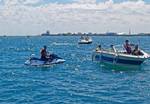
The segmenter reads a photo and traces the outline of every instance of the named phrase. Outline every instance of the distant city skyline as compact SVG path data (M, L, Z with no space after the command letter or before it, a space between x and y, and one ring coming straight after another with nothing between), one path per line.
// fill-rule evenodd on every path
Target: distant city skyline
M150 0L0 0L0 35L38 35L48 30L52 33L66 33L68 32L75 33L79 32L86 33L90 32L95 33L104 33L108 32L125 33L129 33L129 28L131 31L131 33L150 33Z

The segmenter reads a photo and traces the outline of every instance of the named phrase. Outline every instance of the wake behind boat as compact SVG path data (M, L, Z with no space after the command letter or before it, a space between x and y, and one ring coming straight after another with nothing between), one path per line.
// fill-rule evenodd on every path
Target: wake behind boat
M31 56L25 63L25 65L34 66L44 66L51 65L64 63L66 61L62 58L57 56L58 55L52 54L51 57L52 58L47 60L43 60L40 58L34 57L34 55Z
M140 53L141 51L140 55L128 54L127 53L124 49L123 51L116 50L114 46L112 45L111 44L111 49L102 49L101 46L98 47L95 52L93 52L92 60L93 59L95 61L106 64L107 65L111 65L112 67L112 65L116 67L132 68L136 68L141 66L142 63L146 60L150 58L150 55L144 51L140 49Z
M92 38L88 36L81 36L80 41L77 43L82 44L91 44L92 42Z

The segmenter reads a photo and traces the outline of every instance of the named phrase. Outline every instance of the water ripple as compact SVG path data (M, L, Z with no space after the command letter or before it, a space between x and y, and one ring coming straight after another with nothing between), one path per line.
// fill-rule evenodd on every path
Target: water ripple
M28 38L22 37L9 37L0 39L1 46L0 53L1 53L0 60L0 88L0 103L9 104L23 103L28 104L33 103L37 104L44 103L42 104L48 103L57 104L61 103L68 104L72 103L77 104L150 104L150 72L149 68L150 68L149 60L145 62L140 70L131 70L123 71L121 70L117 71L110 68L106 69L105 67L98 64L94 62L92 62L91 58L92 50L95 48L96 44L122 44L124 41L124 37L93 37L94 43L90 45L78 45L78 39L81 37L58 37L52 36L54 37L32 37ZM40 48L44 45L47 45L49 50L54 52L58 54L66 60L65 64L50 66L52 67L32 67L24 65L25 60L33 53L39 55ZM150 42L148 37L141 37L141 47L147 51L150 52L150 47L147 46ZM137 38L135 37L130 37L131 41L136 42Z

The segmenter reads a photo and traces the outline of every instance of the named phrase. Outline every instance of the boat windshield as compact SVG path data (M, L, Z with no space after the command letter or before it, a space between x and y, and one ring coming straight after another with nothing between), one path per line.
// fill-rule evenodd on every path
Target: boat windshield
M102 47L103 52L104 51L117 52L122 52L120 53L125 52L126 52L126 51L123 46L124 45L112 45L108 47L107 45L106 48L104 48Z

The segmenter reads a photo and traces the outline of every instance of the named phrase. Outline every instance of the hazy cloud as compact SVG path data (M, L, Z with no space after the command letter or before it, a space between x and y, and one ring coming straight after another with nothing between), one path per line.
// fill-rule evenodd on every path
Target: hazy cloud
M96 0L76 0L72 3L66 3L64 4L56 3L40 4L43 0L3 0L3 5L0 5L0 29L1 27L0 33L3 34L39 34L42 32L46 31L48 28L52 33L65 32L104 32L108 31L121 32L127 32L130 27L134 32L150 32L149 28L147 27L150 27L150 5L141 0L135 1L127 1L119 3L114 3L113 0L109 0L105 2L96 2ZM37 5L35 7L35 4L39 4L41 5Z

